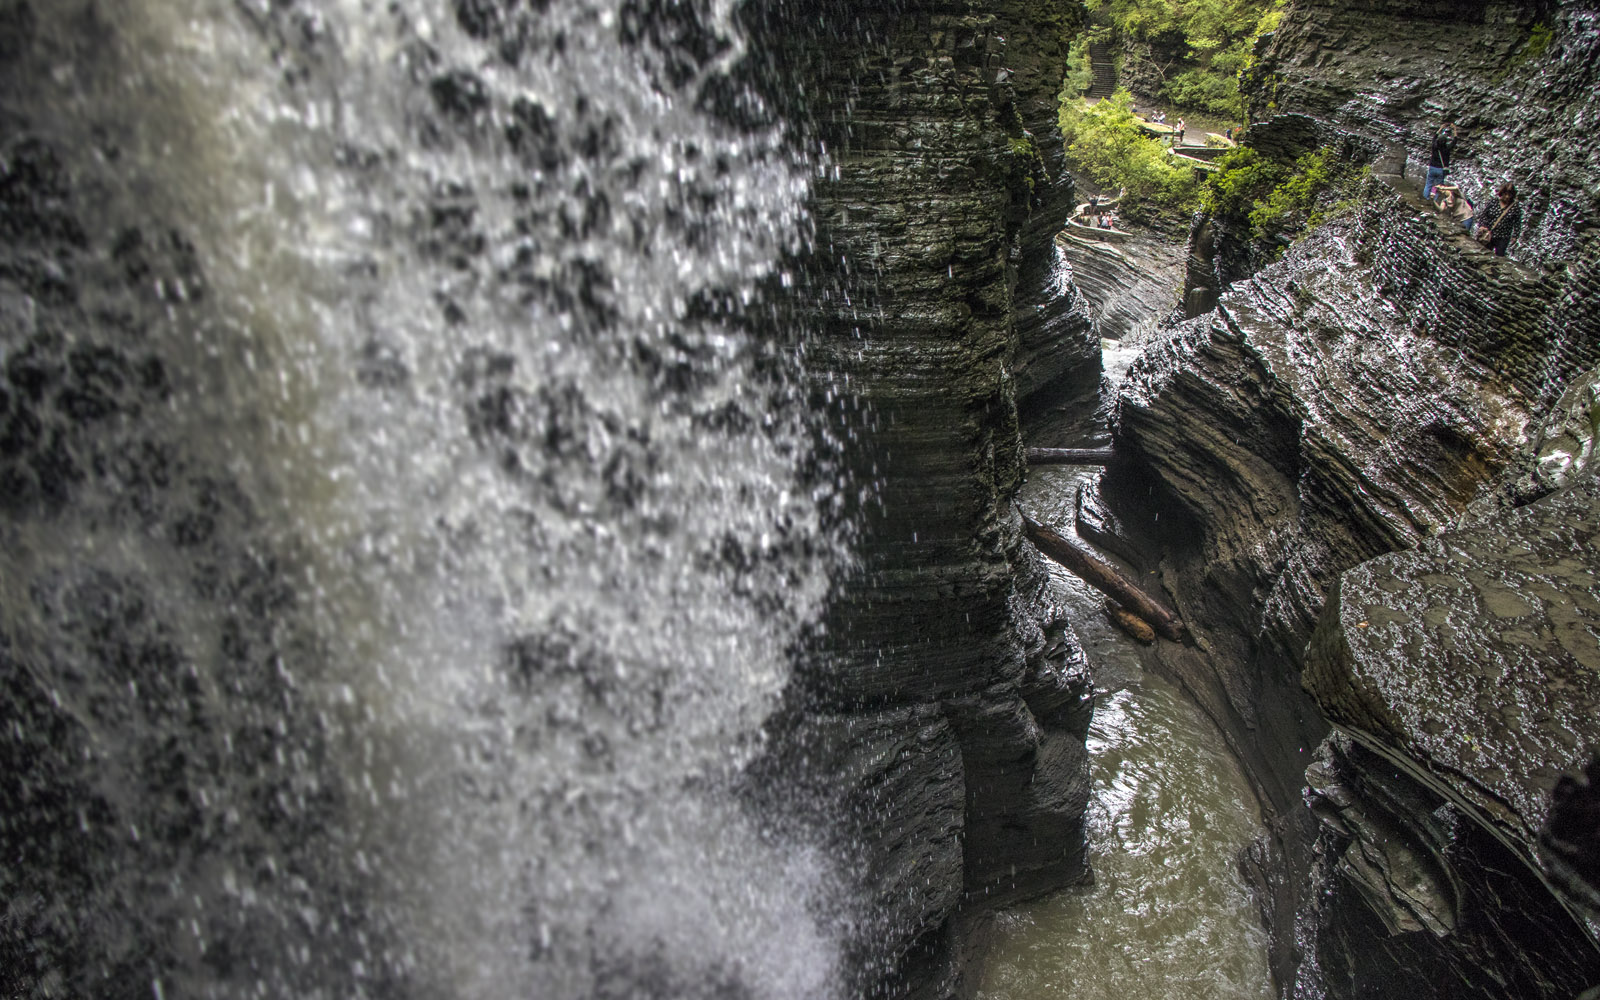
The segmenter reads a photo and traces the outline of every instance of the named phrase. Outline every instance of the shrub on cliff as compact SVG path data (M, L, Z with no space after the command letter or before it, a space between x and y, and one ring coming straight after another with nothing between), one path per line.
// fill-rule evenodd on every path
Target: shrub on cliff
M1289 177L1269 191L1266 197L1252 208L1250 219L1253 230L1271 234L1308 229L1322 222L1328 213L1316 211L1320 203L1331 209L1332 198L1324 197L1336 189L1345 187L1357 174L1355 167L1327 146L1298 157Z
M1203 207L1214 216L1234 216L1248 213L1257 201L1266 197L1274 187L1283 181L1288 172L1287 166L1262 155L1257 150L1247 147L1239 147L1226 154L1217 162L1218 170L1209 178L1202 196Z
M1238 89L1238 74L1250 65L1257 38L1277 29L1287 0L1087 0L1088 9L1107 19L1125 37L1160 43L1163 50L1176 56L1177 71L1170 76L1171 64L1158 67L1164 81L1158 96L1174 105L1233 119L1244 117L1244 104Z
M1203 207L1214 217L1230 219L1247 233L1246 239L1267 248L1279 247L1325 220L1343 203L1338 199L1359 180L1361 172L1348 160L1326 146L1302 155L1291 164L1271 159L1251 148L1241 146L1218 160L1219 169L1210 177L1201 196Z
M1198 204L1200 183L1195 169L1174 163L1161 142L1144 134L1135 122L1131 96L1126 90L1119 90L1115 95L1092 105L1080 100L1063 100L1059 118L1069 157L1075 167L1105 189L1126 188L1123 212L1138 217L1192 211Z

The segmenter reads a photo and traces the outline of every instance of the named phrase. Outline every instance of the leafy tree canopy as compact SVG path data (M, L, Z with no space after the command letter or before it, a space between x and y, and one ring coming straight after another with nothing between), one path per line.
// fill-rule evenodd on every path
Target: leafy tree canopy
M1118 90L1113 96L1091 105L1081 100L1067 100L1062 103L1060 121L1069 157L1077 168L1101 186L1110 189L1127 189L1126 210L1134 214L1191 211L1198 203L1200 180L1193 168L1174 161L1161 141L1143 134L1134 117L1132 96L1127 90Z
M1277 29L1287 0L1087 0L1087 8L1126 36L1176 47L1183 57L1181 68L1166 80L1159 96L1172 104L1231 118L1242 117L1244 109L1237 87L1238 74L1250 64L1255 41L1263 34Z

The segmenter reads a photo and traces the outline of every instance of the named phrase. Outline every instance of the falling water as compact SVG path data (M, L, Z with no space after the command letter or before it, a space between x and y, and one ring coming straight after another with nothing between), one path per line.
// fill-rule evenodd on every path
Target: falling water
M806 174L730 74L746 54L728 0L650 6L619 0L375 3L364 0L62 0L3 7L5 265L0 270L0 532L1 767L0 991L26 996L825 997L835 989L831 873L817 852L763 827L730 791L787 679L794 636L817 615L840 556L799 473L813 452L786 332L761 326L760 289L803 238Z

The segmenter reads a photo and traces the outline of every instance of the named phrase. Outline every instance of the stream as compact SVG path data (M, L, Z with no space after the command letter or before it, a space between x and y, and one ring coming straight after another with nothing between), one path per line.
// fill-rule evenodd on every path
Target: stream
M1274 996L1267 955L1267 934L1234 859L1261 828L1258 802L1216 726L1174 685L1144 667L1145 651L1104 618L1102 594L1052 564L1051 570L1096 672L1098 696L1087 744L1091 760L1092 797L1085 827L1093 878L1086 884L998 913L979 983L979 1000L1111 1000L1136 997L1142 1000L1266 1000ZM1081 466L1032 470L1020 497L1023 508L1064 533L1072 533L1075 497L1080 486L1094 481L1099 471ZM1134 345L1106 340L1105 369L1113 382L1125 371Z

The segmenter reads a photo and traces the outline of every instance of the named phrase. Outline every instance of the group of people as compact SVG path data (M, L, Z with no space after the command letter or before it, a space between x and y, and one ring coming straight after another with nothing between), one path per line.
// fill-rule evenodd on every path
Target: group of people
M1103 204L1096 195L1083 210L1082 217L1085 225L1103 229L1114 229L1115 217L1114 212L1110 204Z
M1436 134L1430 148L1430 157L1422 195L1497 256L1505 256L1520 227L1522 214L1515 187L1507 180L1495 188L1494 197L1476 205L1456 185L1444 183L1450 169L1455 143L1455 127L1447 121Z
M1182 145L1185 131L1185 120L1180 117L1172 128L1172 146ZM1167 116L1165 111L1158 109L1148 113L1146 120L1154 124L1167 125Z

